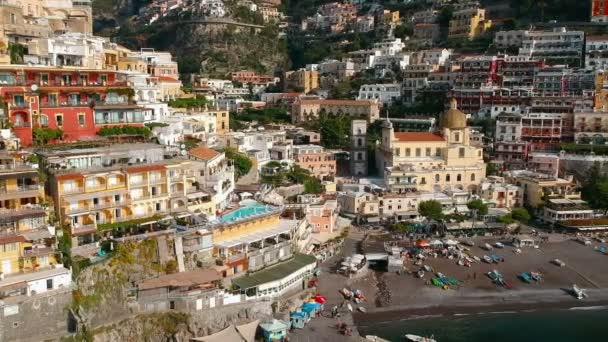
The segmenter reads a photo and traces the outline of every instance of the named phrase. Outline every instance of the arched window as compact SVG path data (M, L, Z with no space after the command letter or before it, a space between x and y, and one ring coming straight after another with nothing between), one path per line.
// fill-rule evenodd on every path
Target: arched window
M462 179L461 174L458 174L457 176L457 180L459 183Z
M40 115L39 120L39 122L40 126L45 127L49 126L48 125L48 117L45 115Z
M439 182L440 180L440 175L438 174L436 174L435 179L436 182Z
M446 182L450 182L450 174L447 174L446 177Z
M460 138L460 136L459 132L455 132L454 135L454 140L457 142L459 142Z
M362 138L358 138L357 144L359 147L363 146L363 140Z
M475 181L475 174L473 174L475 173L471 174L470 179L472 180L470 181Z

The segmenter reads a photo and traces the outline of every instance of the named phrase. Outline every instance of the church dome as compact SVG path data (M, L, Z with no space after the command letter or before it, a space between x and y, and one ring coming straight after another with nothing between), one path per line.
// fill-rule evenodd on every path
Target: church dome
M458 129L467 127L467 119L466 115L461 111L457 109L457 102L455 98L450 101L450 109L442 116L441 123L441 128Z

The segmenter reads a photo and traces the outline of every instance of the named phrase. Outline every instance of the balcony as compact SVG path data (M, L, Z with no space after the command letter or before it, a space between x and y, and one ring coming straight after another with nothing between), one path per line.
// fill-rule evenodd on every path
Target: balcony
M43 108L51 108L72 107L90 107L91 103L84 101L70 101L66 102L44 102L40 103L40 107Z
M83 187L75 187L73 188L63 189L62 192L64 195L73 194L77 194L85 192Z
M163 177L158 177L160 178L151 178L150 180L150 184L163 184L167 182L167 179Z
M38 197L40 194L40 189L38 185L23 185L25 186L20 186L12 189L8 188L0 188L0 200L5 200L21 198Z
M185 175L180 174L179 175L175 175L171 176L170 180L172 181L170 182L182 182L183 180L183 176Z
M82 235L91 234L96 232L96 226L95 224L91 224L83 225L78 224L71 227L72 235Z

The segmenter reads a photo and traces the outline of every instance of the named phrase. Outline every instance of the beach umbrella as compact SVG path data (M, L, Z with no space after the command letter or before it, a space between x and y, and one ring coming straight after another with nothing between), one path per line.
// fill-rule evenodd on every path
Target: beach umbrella
M319 294L318 294L314 297L314 301L321 304L325 304L327 300L325 297Z
M419 240L416 242L416 246L419 247L429 247L430 245L429 241L427 240Z

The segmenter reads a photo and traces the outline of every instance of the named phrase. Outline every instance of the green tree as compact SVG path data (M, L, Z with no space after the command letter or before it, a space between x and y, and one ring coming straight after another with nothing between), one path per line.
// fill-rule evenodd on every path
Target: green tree
M233 148L227 148L222 151L226 154L226 158L227 158L233 161L235 168L236 177L237 179L247 174L252 169L253 163L249 157Z
M501 216L497 218L498 222L505 224L511 224L515 222L515 221L512 216L512 214L508 214Z
M467 207L471 210L477 210L477 214L482 216L487 214L488 212L488 206L482 200L478 199L471 201L467 203Z
M443 218L443 211L441 203L435 200L426 201L420 202L418 210L421 215L428 219L439 220Z
M531 216L527 210L527 209L523 208L514 208L511 213L512 218L523 223L527 223L531 218Z
M33 139L35 145L40 146L48 144L50 141L60 139L62 138L64 133L61 129L41 128L33 128Z
M319 194L323 192L323 187L320 180L316 178L312 177L307 178L304 183L305 193L308 194Z

